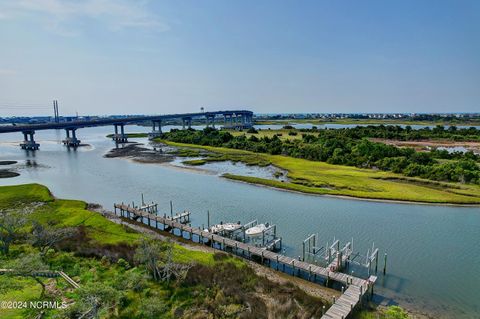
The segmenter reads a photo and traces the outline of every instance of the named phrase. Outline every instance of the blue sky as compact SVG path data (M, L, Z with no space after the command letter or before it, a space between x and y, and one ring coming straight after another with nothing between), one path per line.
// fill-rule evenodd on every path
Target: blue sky
M195 111L202 107L210 110L243 107L261 112L480 112L480 1L455 0L445 1L269 1L265 0L215 1L29 0L0 0L0 115L51 114L51 99L58 98L61 114L163 113Z

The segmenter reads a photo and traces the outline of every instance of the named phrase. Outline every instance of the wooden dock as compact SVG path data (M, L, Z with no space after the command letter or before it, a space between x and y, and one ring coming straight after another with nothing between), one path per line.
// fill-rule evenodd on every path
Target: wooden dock
M361 303L363 297L370 287L374 282L376 280L376 276L372 276L368 279L373 281L373 283L366 282L360 285L350 285L337 300L334 301L334 303L321 318L326 319L345 319L353 310L357 304Z
M371 275L367 280L339 272L330 271L330 269L312 264L267 250L266 248L261 248L228 238L207 232L199 228L183 224L174 219L156 215L147 212L124 204L114 204L115 214L125 218L138 220L140 218L141 222L149 226L158 229L174 232L177 228L180 232L180 236L188 235L187 238L193 241L195 235L199 243L209 242L213 248L216 244L223 250L229 250L238 255L245 256L249 258L255 257L263 262L274 263L277 270L282 269L285 273L285 267L291 269L293 274L301 272L307 274L309 278L321 277L328 283L332 281L341 283L346 289L341 297L334 301L334 303L322 317L326 319L345 319L352 310L362 301L363 297L369 293L373 293L373 287L377 278Z

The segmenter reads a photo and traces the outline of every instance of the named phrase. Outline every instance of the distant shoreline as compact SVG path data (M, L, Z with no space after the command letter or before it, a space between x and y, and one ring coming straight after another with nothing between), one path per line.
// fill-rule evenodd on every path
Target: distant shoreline
M427 121L417 121L393 119L334 119L328 120L313 118L306 118L304 119L287 119L271 120L267 119L263 120L256 120L254 124L259 125L272 125L301 124L324 125L328 124L351 125L356 125L354 124L363 125L408 125L412 126L416 125L425 126L434 126L438 125L447 126L464 126L468 127L475 126L480 126L480 122L449 122Z

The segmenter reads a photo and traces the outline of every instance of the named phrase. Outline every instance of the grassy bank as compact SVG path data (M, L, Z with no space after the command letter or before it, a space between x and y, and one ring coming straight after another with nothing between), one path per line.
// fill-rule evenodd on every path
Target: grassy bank
M260 162L262 165L271 164L287 171L290 182L283 183L278 181L252 177L233 175L225 175L225 177L246 182L306 193L346 196L367 199L405 201L444 204L480 204L480 185L468 185L430 181L418 178L411 178L388 172L357 168L349 166L333 165L322 162L312 161L278 155L261 154L240 150L167 142L166 143L173 146L201 149L212 152L216 155L206 157L204 161L225 160L241 161L253 165Z
M41 278L46 287L45 295L41 296L41 287L33 278L4 275L0 275L0 301L52 301L65 302L71 306L64 310L46 310L42 318L77 318L89 308L87 296L95 296L110 306L100 309L99 318L206 318L205 313L217 318L284 318L290 315L297 317L318 317L324 303L320 298L310 296L293 284L280 285L259 276L241 259L222 253L213 253L189 249L174 243L173 259L176 263L192 265L183 281L160 282L152 280L143 266L137 265L132 255L141 239L147 236L128 227L112 222L98 213L88 210L85 202L55 199L46 187L36 184L0 187L0 208L30 207L26 216L29 220L61 228L68 226L78 230L76 237L60 244L49 250L43 259L50 270L62 270L80 284L80 289L72 289L62 278ZM30 243L27 235L32 232L27 224L12 245L8 255L0 255L0 268L13 268L25 254L38 254L39 250ZM40 311L33 309L0 309L0 317L5 319L35 317Z
M88 249L90 247L96 247L100 251L114 246L129 249L136 246L140 239L145 236L133 230L126 226L115 223L109 220L97 212L89 210L86 203L82 201L57 199L53 197L47 187L39 184L23 184L25 185L3 186L0 187L0 209L20 207L31 205L35 205L36 208L28 216L31 221L53 224L58 228L65 227L70 227L81 228L82 243L77 243L80 245L85 244L84 246L68 248ZM175 245L175 255L179 261L189 259L206 264L213 264L213 254L204 254L194 251L190 251L179 245Z

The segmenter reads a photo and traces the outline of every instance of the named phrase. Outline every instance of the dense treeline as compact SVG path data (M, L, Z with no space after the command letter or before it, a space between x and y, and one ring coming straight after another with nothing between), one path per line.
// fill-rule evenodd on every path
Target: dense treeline
M407 118L413 121L428 121L432 122L435 121L452 122L463 123L467 123L470 121L474 121L479 120L479 116L475 116L466 118L459 118L453 115L448 115L448 116L437 114L415 114L417 115Z
M188 130L174 130L164 134L163 138L170 141L192 144L239 149L275 155L283 155L317 161L321 161L333 164L337 164L390 171L408 176L415 176L433 180L480 184L480 169L479 165L480 157L471 152L465 153L456 153L452 155L442 151L426 152L418 152L411 148L401 148L381 143L372 142L360 135L355 134L356 129L328 130L322 130L318 136L304 132L301 139L293 139L281 140L278 136L257 138L254 134L249 138L243 135L235 136L226 131L220 131L210 128L202 131Z
M375 138L392 139L406 141L411 141L429 139L447 139L457 141L480 140L480 131L474 127L466 128L458 128L455 126L446 127L439 125L432 128L428 127L418 129L414 129L410 126L377 125L370 125L368 126L359 126L352 128L336 129L336 131L343 131L342 135L357 139L362 137ZM311 129L301 129L302 132L314 132L325 131L314 127Z

